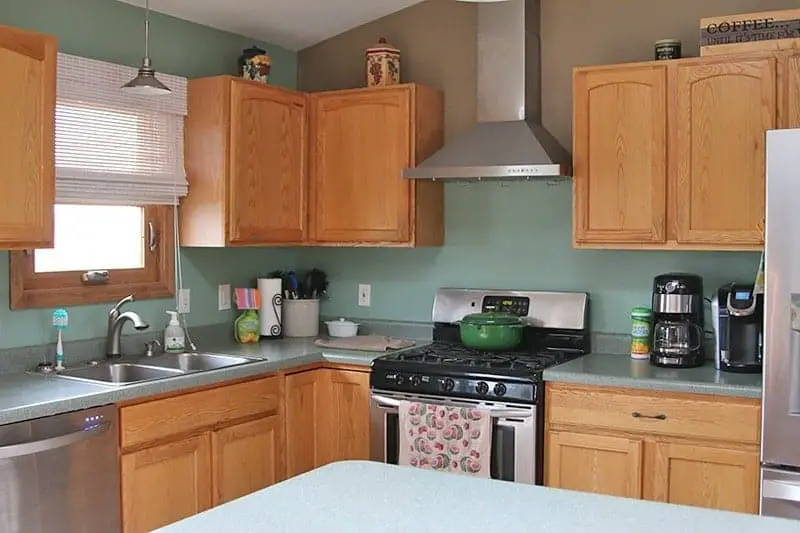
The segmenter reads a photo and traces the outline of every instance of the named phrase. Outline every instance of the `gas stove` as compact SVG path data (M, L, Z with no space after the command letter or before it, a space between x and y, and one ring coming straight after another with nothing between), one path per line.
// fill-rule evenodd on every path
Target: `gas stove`
M587 293L442 289L437 292L434 304L434 342L428 345L380 357L373 361L370 383L373 390L459 398L532 404L540 403L542 393L542 370L588 353L590 349L588 322L588 297ZM458 323L466 314L489 311L504 312L520 316L526 324L522 343L518 350L497 352L471 349L461 345Z

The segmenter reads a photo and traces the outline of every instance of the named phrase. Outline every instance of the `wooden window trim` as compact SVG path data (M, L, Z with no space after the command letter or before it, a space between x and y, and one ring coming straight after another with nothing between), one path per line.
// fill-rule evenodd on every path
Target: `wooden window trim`
M86 285L79 279L83 271L42 273L34 273L34 254L30 251L13 251L9 253L10 273L10 306L11 310L114 302L132 293L137 299L168 298L174 295L174 241L173 210L172 206L147 206L145 210L145 221L154 223L159 241L154 251L145 246L145 267L141 269L128 269L112 270L110 282L100 285Z

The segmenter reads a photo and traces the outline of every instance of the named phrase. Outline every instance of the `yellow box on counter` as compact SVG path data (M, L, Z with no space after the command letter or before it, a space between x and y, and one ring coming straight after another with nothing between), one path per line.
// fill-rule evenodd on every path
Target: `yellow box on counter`
M788 9L783 10L702 18L700 22L700 56L708 56L758 51L800 49L800 9Z

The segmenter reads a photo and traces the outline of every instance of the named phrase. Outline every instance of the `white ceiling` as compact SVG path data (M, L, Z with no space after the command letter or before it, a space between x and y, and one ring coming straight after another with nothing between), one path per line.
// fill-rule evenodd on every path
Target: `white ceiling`
M150 0L150 9L183 19L276 44L295 50L299 50L368 22L418 3L424 0ZM146 0L119 0L127 3L143 7Z

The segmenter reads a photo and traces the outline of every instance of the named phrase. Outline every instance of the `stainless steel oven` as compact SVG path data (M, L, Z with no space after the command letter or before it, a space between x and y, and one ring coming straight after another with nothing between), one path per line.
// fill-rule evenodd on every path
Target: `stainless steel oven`
M480 407L489 409L493 420L493 425L491 449L492 453L490 472L493 479L532 484L541 483L541 461L537 460L541 438L537 433L537 414L536 405L465 399L428 395L413 394L373 389L371 395L371 426L370 447L372 460L393 464L397 464L399 453L399 422L398 407L403 400L425 402L462 407Z

